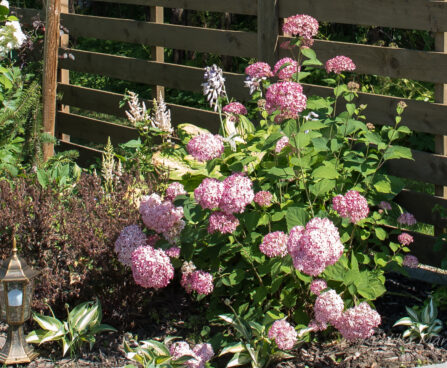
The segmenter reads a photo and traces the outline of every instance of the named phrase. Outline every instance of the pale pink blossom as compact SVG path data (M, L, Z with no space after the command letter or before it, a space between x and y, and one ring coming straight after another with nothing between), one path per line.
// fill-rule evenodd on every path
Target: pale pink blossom
M369 209L368 204L366 199L356 191L350 189L344 196L340 195L335 196L332 201L334 210L338 212L341 217L348 218L352 223L356 223L363 219L367 217L369 213Z
M411 226L416 224L417 222L415 218L411 213L406 212L402 214L397 218L397 222L402 225L406 225Z
M173 227L177 226L183 216L183 208L174 206L172 202L168 201L161 202L160 197L154 193L153 195L143 198L140 204L140 214L145 225L150 229L158 233L163 233L171 231Z
M330 323L335 326L338 320L341 316L344 308L344 303L342 298L333 290L329 290L319 295L316 300L314 306L314 310L315 318L318 322L323 323Z
M404 232L399 235L398 238L399 243L403 245L408 246L414 241L413 237L409 234Z
M327 323L316 321L318 320L313 319L309 322L308 327L309 328L316 332L319 331L323 331L327 329Z
M205 133L196 136L191 139L188 143L186 147L188 153L192 155L196 159L202 162L211 160L219 157L223 154L224 150L223 140L221 136L217 135L213 135L209 133Z
M275 149L275 153L280 153L283 149L284 148L289 145L289 138L286 136L284 136L277 141Z
M174 247L169 248L165 251L166 255L167 255L171 258L178 258L180 257L181 249L178 247L174 246Z
M202 182L194 191L194 196L197 203L204 209L213 209L218 207L221 198L224 190L224 186L223 182L213 178L205 178Z
M392 207L390 203L386 201L381 201L379 204L379 208L382 208L380 209L388 211L392 210Z
M284 350L289 350L293 348L297 341L297 333L293 326L283 319L281 320L276 320L269 329L268 336L270 339L274 339L279 349Z
M403 260L403 266L405 266L409 268L418 268L419 262L418 258L416 256L410 255L406 255Z
M115 251L118 255L118 259L122 264L127 266L131 266L131 258L132 252L138 248L138 247L146 245L146 236L138 225L131 225L124 228L121 232L115 243Z
M322 219L317 217L312 219L307 223L306 228L299 226L292 228L289 235L289 239L287 245L288 251L292 258L293 262L295 268L304 273L313 276L317 276L323 272L326 267L337 262L343 253L344 248L341 242L338 230L332 222L326 218Z
M209 273L200 270L196 270L191 272L182 272L181 285L189 293L195 291L199 294L206 295L210 294L214 290L213 280L213 276Z
M223 234L229 233L233 233L236 229L239 224L239 220L233 215L218 211L219 212L214 212L210 215L209 220L208 232L211 234L217 231Z
M186 194L186 192L183 185L181 183L177 182L174 182L170 184L166 190L166 194L165 196L167 200L172 201L177 197L177 196Z
M260 251L269 257L277 257L275 256L284 257L287 253L287 244L288 238L287 234L286 234L281 231L276 231L265 235L262 242L260 245Z
M344 338L351 341L359 339L365 339L370 337L374 334L374 329L380 325L381 321L381 316L364 301L357 306L346 310L337 321L335 325Z
M282 29L284 33L289 34L293 36L298 36L302 37L304 42L307 46L311 46L313 43L313 37L317 36L319 26L318 21L314 18L308 15L298 14L284 19L284 23Z
M252 202L254 198L254 193L252 187L252 181L241 173L235 173L225 179L223 183L224 185L224 189L219 204L219 208L227 214L238 213L242 213L245 209L246 205Z
M257 204L262 207L268 207L272 204L271 203L273 196L269 191L260 191L255 194L253 201Z
M255 63L250 65L246 67L245 72L249 77L257 79L268 78L273 76L273 74L271 68L267 63L263 62L257 62Z
M184 229L185 225L186 225L184 221L180 219L176 222L168 229L162 233L164 237L171 245L175 245L179 244L180 240L181 231Z
M193 351L201 360L201 361L206 362L210 360L214 355L214 351L211 344L207 343L202 343L194 346Z
M274 72L277 77L281 80L291 80L294 74L296 74L299 70L300 69L297 62L295 60L286 57L286 58L281 59L275 64L274 68ZM283 66L287 64L289 65L285 66Z
M275 83L269 86L266 95L266 103L265 107L268 113L271 114L279 109L280 113L275 118L275 122L279 123L284 120L289 119L297 119L299 115L306 107L307 99L303 92L301 84L295 82L281 81L282 82Z
M158 289L166 287L173 278L174 276L174 269L169 258L163 250L153 248L149 246L141 246L132 253L132 262L131 266L134 279L137 284L145 288L153 288Z
M343 56L337 56L333 58L328 60L325 65L327 73L333 72L337 74L339 74L344 71L353 71L356 69L356 65L354 63L349 57Z
M245 115L247 114L247 110L245 106L242 104L238 102L232 102L227 105L223 107L222 111L230 114Z
M310 291L315 295L319 296L321 292L322 291L327 288L327 284L325 280L321 279L316 279L312 281L310 285Z
M170 353L174 360L178 360L180 358L184 356L189 356L193 358L183 363L186 367L191 368L203 368L206 362L210 360L214 356L214 352L212 347L209 343L197 344L192 350L187 342L183 341L179 341L172 344L169 349Z

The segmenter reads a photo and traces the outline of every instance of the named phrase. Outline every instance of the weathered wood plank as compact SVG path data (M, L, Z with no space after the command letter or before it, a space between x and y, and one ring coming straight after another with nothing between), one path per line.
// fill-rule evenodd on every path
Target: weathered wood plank
M62 152L70 150L76 150L79 152L79 156L76 161L80 165L85 167L91 164L96 162L99 158L100 161L102 156L103 151L98 150L70 142L64 141L60 141L58 145L54 148L58 152Z
M344 55L349 57L353 60L357 67L355 72L359 74L369 74L387 76L394 78L404 78L437 83L447 83L447 54L440 52L433 52L412 50L408 49L383 47L331 41L315 40L313 48L315 50L320 61L324 63L329 59L338 55ZM280 49L280 57L289 56L290 51ZM280 37L279 43L292 39L289 37Z
M409 0L336 0L302 0L298 1L294 0L279 0L279 15L284 18L297 14L308 14L314 17L321 22L327 22L349 24L370 25L397 28L436 31L438 32L447 31L447 4L441 1Z
M244 57L257 57L257 37L256 33L185 26L132 20L72 14L62 14L62 23L69 29L72 36L90 37L99 39L148 45L169 48L213 53L225 55Z
M117 124L111 123L74 114L59 112L56 115L56 130L61 133L69 134L70 136L83 139L95 143L106 144L109 136L113 144L123 143L139 137L137 129Z
M258 0L257 34L257 60L273 64L277 59L277 43L279 32L278 5L278 0Z
M447 210L447 199L440 197L414 191L410 190L403 190L393 201L397 203L405 208L409 212L415 215L418 222L421 222L434 225L440 225L445 224L445 219L443 220L438 212L433 210L436 205L443 207Z
M78 107L84 109L103 113L125 118L125 113L126 107L119 108L119 104L123 99L125 95L121 94L71 85L59 84L58 88L58 92L62 94L62 102L68 105ZM205 128L214 133L218 132L220 126L220 122L218 114L212 111L208 111L174 104L167 103L168 108L171 110L171 115L173 126L183 123L191 123ZM152 101L148 100L144 100L148 108L152 106Z
M166 8L178 8L194 10L200 10L214 12L228 12L237 14L256 15L257 9L257 0L233 0L219 1L197 0L97 0L100 1L114 3L149 6L162 6Z
M59 62L62 68L83 72L108 76L119 79L152 85L156 84L178 89L196 92L202 92L203 72L202 68L193 67L167 63L161 63L139 59L71 49L67 49L63 52L70 52L75 56L75 60L63 59ZM243 101L249 98L248 89L243 86L244 76L245 75L225 72L224 76L227 82L227 91L229 95Z
M164 8L157 6L150 6L150 21L155 23L159 25L164 22ZM151 47L151 60L159 62L165 62L164 54L164 50L163 46L158 46L160 45L155 44L155 46ZM152 97L156 99L162 97L164 100L165 96L165 90L163 86L157 85L152 87ZM157 32L154 33L157 34Z

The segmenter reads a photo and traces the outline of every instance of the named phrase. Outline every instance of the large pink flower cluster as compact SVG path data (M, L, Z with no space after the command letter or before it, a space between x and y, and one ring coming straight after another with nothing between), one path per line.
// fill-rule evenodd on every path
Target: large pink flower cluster
M204 209L213 209L218 207L221 198L224 190L224 186L223 182L213 178L205 178L201 183L194 191L194 195L195 199L200 206Z
M275 153L280 153L283 149L285 147L289 145L289 138L286 136L284 136L277 141L275 149Z
M182 272L181 284L185 289L189 293L195 290L199 294L207 295L211 293L214 289L213 280L213 276L209 273L199 270L188 272Z
M417 222L415 218L411 213L406 212L402 214L397 218L397 222L402 225L406 225L411 226L416 224Z
M326 62L325 66L327 73L333 72L337 74L339 74L344 71L353 71L356 69L356 65L354 63L349 57L343 56L337 56L331 59L330 59Z
M131 260L132 252L141 246L146 246L146 236L138 225L131 225L124 228L121 232L115 243L115 251L118 255L118 259L122 264L127 266L131 266Z
M217 231L223 234L229 233L233 233L236 229L239 224L239 220L233 215L218 211L212 213L209 218L209 222L208 231L211 234Z
M319 295L316 300L314 306L314 312L316 321L320 323L330 323L335 326L338 320L341 316L343 312L344 308L344 303L342 298L333 290L329 290Z
M284 257L287 253L287 244L288 238L287 234L286 234L281 231L276 231L265 235L262 242L260 245L260 251L269 257L277 257L275 256Z
M404 232L399 235L398 238L399 243L403 245L408 246L412 243L413 243L414 239L410 234Z
M267 90L266 97L266 103L265 107L269 115L279 109L280 114L275 117L275 121L279 123L284 120L289 119L297 119L299 115L306 107L307 99L303 92L301 84L295 82L283 81L271 85Z
M261 79L266 78L273 77L273 74L270 65L264 62L257 62L255 63L250 65L246 67L245 71L245 75L246 74L253 79Z
M336 322L335 326L344 338L348 340L366 339L372 336L374 332L374 328L378 327L381 322L381 316L364 301L357 306L347 309L339 318Z
M208 161L219 157L223 154L224 150L224 146L222 137L218 135L213 135L209 133L205 133L196 136L189 141L186 147L189 154L199 161Z
M132 253L132 265L131 263L132 272L135 282L139 285L146 288L153 288L157 289L166 287L173 278L174 276L174 269L169 258L163 250L153 248L149 246L141 246Z
M179 341L172 344L169 350L172 357L175 360L185 356L189 356L193 358L182 364L189 368L203 368L206 362L210 360L214 356L214 352L212 347L209 343L197 344L192 350L188 343L184 341Z
M254 198L254 193L252 187L252 181L241 173L235 173L225 179L223 183L224 185L224 189L219 204L220 209L227 214L238 213L242 213L245 209L246 205L252 202Z
M242 104L238 102L232 102L227 105L223 107L222 111L231 114L247 115L247 110L245 106Z
M319 296L321 292L322 291L327 288L327 284L325 280L321 279L316 279L312 281L310 285L310 291L315 295Z
M314 18L308 15L298 14L299 15L292 16L285 19L282 29L284 33L289 34L293 36L302 36L304 45L309 46L313 45L313 37L317 36L319 26L318 21Z
M352 223L356 223L363 219L367 217L369 213L369 209L368 204L366 199L356 191L350 190L344 196L340 195L335 196L332 201L334 210L338 212L341 217L348 218Z
M417 257L412 255L406 255L403 260L403 266L405 266L411 268L417 268L419 264L419 261Z
M177 182L174 182L170 184L166 190L166 193L165 198L170 201L173 201L177 196L186 194L186 192L183 185L181 183Z
M254 197L253 201L257 204L262 207L268 207L272 204L271 203L273 196L269 191L258 191L254 196Z
M293 326L283 319L282 320L278 320L273 323L269 330L268 335L269 339L274 339L279 349L284 350L289 350L293 348L297 341L297 333Z
M316 276L322 273L327 266L336 263L341 256L344 248L341 242L338 230L332 222L326 218L322 219L317 217L310 220L304 229L302 226L296 226L292 228L289 234L289 239L287 245L288 251L292 258L295 268L311 276Z
M158 233L162 233L168 241L179 234L184 226L184 222L181 220L183 216L183 207L175 207L171 201L161 201L161 197L156 194L151 194L153 195L143 197L140 203L140 214L145 225L150 229Z
M281 80L291 80L294 74L298 72L299 70L298 62L290 58L286 57L281 59L275 64L274 68L274 72L277 77Z

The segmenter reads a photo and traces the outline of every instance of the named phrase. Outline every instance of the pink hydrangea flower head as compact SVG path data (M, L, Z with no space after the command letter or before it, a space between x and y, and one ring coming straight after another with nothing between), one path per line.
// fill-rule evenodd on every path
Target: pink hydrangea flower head
M285 19L282 29L284 33L289 34L293 36L299 36L303 38L308 46L311 46L313 42L313 37L317 36L319 26L318 21L314 18L308 15L298 14Z
M170 353L173 359L176 360L184 356L188 356L193 357L185 363L183 363L185 367L192 368L204 368L205 363L190 347L188 343L184 341L179 341L173 343L170 347Z
M367 217L369 213L369 209L368 204L366 199L356 191L350 190L344 196L338 195L333 198L333 208L339 213L341 217L349 218L352 223L356 223L363 219Z
M191 289L195 291L199 294L206 295L211 294L214 288L213 281L213 276L209 273L199 270L192 272L190 279Z
M146 246L146 236L143 232L138 225L131 225L124 228L121 232L115 243L115 251L118 255L118 259L122 264L127 266L131 266L131 258L132 252L141 246Z
M319 296L321 292L322 291L327 288L327 284L325 280L321 279L316 279L312 281L310 285L310 291L315 295Z
M316 300L314 306L314 310L315 318L318 322L323 323L330 323L335 326L337 322L340 317L341 317L344 307L343 299L333 290L329 290L319 295Z
M287 58L280 59L275 65L274 68L274 72L277 77L282 80L291 80L294 74L298 72L299 71L299 67L297 62L296 61L292 59L287 57ZM287 66L283 66L287 64L289 64Z
M403 245L408 246L414 241L413 237L409 234L404 232L399 235L398 238L399 243Z
M209 218L209 222L208 231L211 234L217 231L223 234L229 234L234 232L239 224L239 220L235 216L231 214L227 214L223 212L218 211L212 213Z
M412 255L406 255L403 260L403 266L405 266L409 268L417 268L419 264L419 261L417 257Z
M134 279L137 284L145 288L153 288L158 289L166 287L173 278L174 276L174 269L169 258L163 250L153 248L149 246L141 246L132 253L132 262L131 266Z
M268 63L262 62L257 62L255 63L250 65L246 67L245 72L245 74L252 78L253 79L261 79L266 78L273 77L273 74L271 68Z
M206 362L210 360L214 355L214 351L211 344L207 343L202 343L194 346L193 351L200 359L201 361Z
M180 240L181 231L183 230L185 226L185 222L184 221L180 219L180 220L174 223L170 228L163 232L164 237L171 245L175 245L179 244Z
M238 102L232 102L223 107L222 111L230 114L245 115L247 114L247 110L245 106L242 104Z
M177 197L177 196L186 194L186 192L182 184L178 182L174 182L170 184L166 190L166 194L165 196L167 200L172 201Z
M178 258L180 257L181 249L178 247L175 246L170 248L165 251L166 255L167 255L171 258Z
M265 107L268 113L271 114L277 110L281 111L275 118L275 122L279 123L284 120L289 119L297 119L300 113L306 108L307 98L303 93L303 89L300 83L286 81L280 81L282 82L275 83L269 86L266 93L266 103Z
M213 135L209 133L205 133L196 136L191 139L186 146L188 153L192 155L197 160L202 162L211 160L219 157L223 154L224 150L224 146L222 137L218 135Z
M140 214L143 215L153 208L161 204L162 202L161 198L158 194L154 193L153 194L144 196L141 198L139 210Z
M277 141L275 149L275 153L280 153L283 149L285 147L289 145L289 138L286 136L284 136Z
M322 322L320 322L314 319L313 319L309 322L308 327L309 328L316 332L319 331L323 331L327 329L327 324Z
M268 336L270 339L274 339L279 349L284 350L289 350L293 348L297 341L297 333L295 329L286 321L284 319L280 320L276 320L269 329Z
M317 217L310 220L303 231L301 227L296 227L291 229L287 246L293 261L294 267L300 271L312 276L317 276L323 272L326 267L337 262L343 252L344 248L341 242L338 230L332 222L326 218L322 219Z
M254 198L254 193L252 187L252 181L241 173L235 173L228 177L224 181L224 189L219 204L220 209L224 212L228 214L237 213L242 213L245 209L246 205L252 202Z
M173 227L178 226L180 221L183 216L183 208L174 206L172 202L168 201L163 202L150 207L148 204L150 202L143 202L140 206L140 212L144 223L149 229L153 230L158 233L167 233L172 230Z
M260 246L260 251L269 257L277 257L275 256L284 257L287 253L287 244L288 238L287 234L286 234L281 231L276 231L265 235L265 236Z
M402 225L406 225L411 226L416 224L417 222L415 218L411 213L405 212L399 216L397 220L398 223Z
M253 201L257 204L262 207L268 207L272 204L271 203L273 196L269 191L258 191L254 196L254 197Z
M364 301L357 306L346 310L337 321L336 327L345 339L352 341L359 339L365 339L371 337L375 333L373 329L379 326L381 322L381 316Z
M356 65L354 63L349 57L343 56L337 56L333 58L328 60L325 65L327 73L333 72L337 74L339 74L345 71L353 71L356 69Z
M204 209L213 209L218 207L221 198L224 190L224 186L223 182L213 178L205 178L202 182L194 191L195 199L200 206Z
M388 211L392 210L392 207L390 203L386 201L381 201L379 204L379 208L382 208L380 209Z

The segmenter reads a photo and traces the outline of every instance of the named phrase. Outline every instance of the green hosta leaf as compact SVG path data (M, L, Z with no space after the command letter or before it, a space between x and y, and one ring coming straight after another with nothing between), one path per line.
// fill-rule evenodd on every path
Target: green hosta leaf
M251 361L251 357L246 353L236 353L233 357L228 363L226 367L229 368L244 365L249 364Z
M391 146L385 151L384 156L384 160L399 159L408 159L412 160L412 154L410 148L405 147L401 146Z
M315 178L328 179L335 179L339 177L339 174L336 169L334 164L333 164L329 162L323 162L325 163L321 166L317 168L312 172L312 176Z
M289 231L295 226L299 225L304 226L307 222L308 218L308 214L306 210L304 208L298 207L288 207L286 215L286 219L288 230Z

